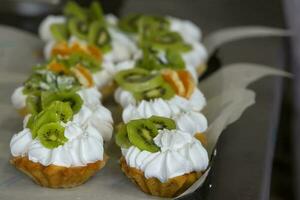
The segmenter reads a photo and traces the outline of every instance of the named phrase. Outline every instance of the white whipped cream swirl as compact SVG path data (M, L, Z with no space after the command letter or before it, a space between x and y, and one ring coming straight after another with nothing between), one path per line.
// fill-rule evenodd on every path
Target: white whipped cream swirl
M175 121L177 129L178 129L191 134L193 136L197 133L202 133L206 131L208 127L208 123L206 118L202 113L198 112L190 111L191 112L182 113L174 117L173 120Z
M191 21L168 16L167 19L169 20L170 24L170 29L175 32L177 32L183 37L185 41L195 42L196 41L200 41L202 36L201 30L200 29L196 24Z
M66 23L66 18L63 16L59 16L49 15L42 21L39 27L38 32L41 39L46 42L55 40L52 35L50 29L52 24L61 23Z
M13 93L11 97L11 101L14 107L15 108L19 110L20 109L21 109L25 108L26 104L26 102L27 94L26 96L23 92L24 87L22 86L17 88L16 88Z
M152 116L152 115L156 115L166 117L173 118L183 112L187 112L192 111L198 112L202 110L202 108L206 105L206 101L204 96L199 89L195 89L192 95L189 99L176 95L172 98L168 100L165 100L161 98L154 99L149 101L143 100L140 102L136 102L136 101L131 93L125 90L118 88L115 93L115 100L124 108L122 116L124 123L128 122L133 119L148 118Z

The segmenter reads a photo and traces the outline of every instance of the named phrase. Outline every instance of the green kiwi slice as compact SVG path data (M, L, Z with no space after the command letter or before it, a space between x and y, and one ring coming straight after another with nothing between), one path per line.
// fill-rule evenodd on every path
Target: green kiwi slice
M83 103L83 102L80 96L74 92L70 91L53 92L47 91L46 92L42 92L41 96L41 100L42 106L44 109L51 105L52 102L56 101L67 102L73 111L74 114L76 114L80 109Z
M35 138L36 138L38 130L45 124L52 122L58 122L60 120L58 115L57 115L55 111L49 110L45 110L39 113L40 114L35 115L32 123L31 128L32 137Z
M126 90L130 91L135 92L143 91L157 86L163 83L164 81L161 75L157 74L151 74L146 70L138 68L133 68L135 69L123 70L121 71L115 75L115 80L120 86Z
M154 23L158 24L159 31L160 30L169 30L170 26L170 23L167 18L166 18L162 16L150 16L150 17L153 22Z
M121 124L121 125L117 127L117 132L115 138L116 144L121 147L124 148L128 148L132 145L129 140L128 138L127 129L125 124Z
M62 61L64 62L68 65L67 66L71 68L80 63L81 64L86 68L92 72L96 72L100 70L101 69L100 64L100 62L94 58L86 54L78 52L71 54L68 59Z
M145 100L147 101L158 98L166 99L166 100L170 99L175 95L175 91L173 89L169 84L165 83L164 83L160 85L150 89L139 92L134 92L133 95L137 101Z
M100 48L104 52L111 50L111 38L109 33L106 28L101 22L96 21L92 23L89 29L88 38L88 43L91 44L92 44Z
M126 127L127 127L127 131L129 140L133 145L137 147L141 150L145 150L151 152L156 152L160 150L160 148L154 143L153 139L158 133L158 131L156 127L153 123L148 120L144 119L139 119L141 120L133 120L128 123Z
M160 70L166 68L179 69L183 69L185 68L185 64L180 53L175 50L173 50L169 49L165 51L165 55L164 58L163 58L158 55L160 51L156 51L156 50L149 47L145 47L144 49L143 47L143 58L139 59L136 65L136 67L146 69L150 71L156 70Z
M35 116L36 115L31 115L28 120L26 126L26 128L32 129L33 127Z
M166 129L171 130L176 128L176 124L175 121L169 118L158 116L153 116L148 119L151 121L154 125L155 123L155 125L158 130Z
M185 68L185 64L183 59L179 52L178 52L170 49L166 51L166 59L167 59L169 63L168 66L169 68L178 69L183 69Z
M58 24L52 24L50 27L50 31L52 35L56 41L66 41L68 38L69 37L68 30L65 24L61 23L56 23Z
M73 1L69 1L65 6L63 10L64 15L70 18L76 18L82 20L86 20L87 18L86 12L84 8L80 7L77 3Z
M26 107L27 111L31 114L36 114L40 111L41 107L40 102L40 98L38 96L34 95L28 95L26 99Z
M165 50L170 49L174 51L182 52L186 52L191 50L192 49L191 45L188 44L184 42L180 34L176 32L166 31L159 31L161 32L151 31L153 32L147 34L145 38L141 41L141 46L145 46L146 45L151 44L152 48L160 50Z
M68 141L68 140L64 135L64 127L62 126L57 122L51 122L53 123L48 123L41 126L37 132L37 134L38 138L43 146L47 148L52 149L64 144L64 143Z
M65 123L71 119L73 115L73 112L71 107L69 103L70 102L54 101L49 105L51 106L47 107L48 110L52 110L56 112L56 113L59 117L61 121L65 122Z
M141 14L130 14L124 17L120 20L119 21L118 25L120 28L122 30L126 32L133 33L137 33L138 31L138 22L143 15Z
M88 35L89 29L89 24L88 22L84 20L80 20L75 18L68 20L68 27L70 34L75 36L79 38L79 39L86 40Z
M140 18L138 22L138 33L142 40L145 36L146 38L155 32L167 31L169 28L169 22L166 18L159 16L144 16Z
M93 21L94 20L95 20L99 22L104 25L105 23L104 14L103 16L103 11L102 7L99 2L95 1L93 1L90 5L89 11L90 11L89 13Z

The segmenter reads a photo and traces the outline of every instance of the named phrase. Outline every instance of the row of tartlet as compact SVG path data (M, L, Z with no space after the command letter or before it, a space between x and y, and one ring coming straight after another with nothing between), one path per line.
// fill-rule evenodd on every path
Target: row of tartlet
M40 24L39 35L45 42L44 54L47 61L34 67L32 73L22 86L16 89L12 96L12 104L24 117L23 130L13 136L10 144L12 157L11 163L28 175L37 183L43 186L55 188L64 188L77 186L85 182L105 165L108 159L103 145L110 140L115 131L115 140L121 151L120 165L123 172L145 192L156 196L173 197L183 192L198 179L207 168L209 160L205 147L205 132L207 128L207 120L201 112L206 103L204 95L197 87L197 78L205 71L206 51L201 42L201 30L189 21L170 17L134 14L118 19L112 15L104 15L100 5L94 2L86 9L73 2L69 2L65 7L62 16L49 16ZM114 132L114 124L110 111L102 105L101 99L113 94L122 109L122 123L117 125Z

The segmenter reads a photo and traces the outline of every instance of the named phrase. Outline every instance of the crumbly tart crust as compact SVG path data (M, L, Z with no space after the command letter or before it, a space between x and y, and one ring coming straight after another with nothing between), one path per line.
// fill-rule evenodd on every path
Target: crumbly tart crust
M193 136L200 141L202 145L206 148L208 144L207 138L205 134L203 133L198 132Z
M20 115L20 116L24 117L28 114L29 114L28 110L27 110L26 106L22 108L17 110Z
M160 182L160 180L156 178L146 178L141 170L128 166L124 157L122 156L120 159L120 165L122 170L128 178L129 178L144 192L155 196L164 197L174 197L182 193L189 187L197 180L201 177L202 173L200 172L193 172L172 178L168 180L168 181L164 183Z
M202 76L205 72L207 69L207 64L200 64L196 69L198 76Z
M111 96L112 96L117 87L117 85L114 81L110 81L112 82L107 83L104 87L100 89L100 93L102 94L102 99L105 100L109 98Z
M78 167L65 167L53 165L45 166L41 165L43 164L33 162L29 160L27 156L23 157L12 157L9 162L18 169L33 179L35 183L36 183L44 187L55 188L69 188L81 185L85 182L91 177L96 174L96 172L103 168L108 160L108 156L104 155L104 159L93 163L87 164L86 166Z

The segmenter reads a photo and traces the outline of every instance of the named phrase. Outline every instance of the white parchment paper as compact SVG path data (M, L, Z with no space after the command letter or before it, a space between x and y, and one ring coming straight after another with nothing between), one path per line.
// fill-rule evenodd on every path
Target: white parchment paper
M22 129L22 119L15 111L10 104L10 96L13 90L24 81L28 74L31 65L38 63L40 59L37 52L43 45L38 39L26 33L9 28L4 27L0 27L0 108L1 112L0 119L0 200L18 199L39 200L57 199L68 200L90 200L107 199L118 200L116 199L128 200L159 199L145 194L141 191L123 175L119 167L118 160L121 154L118 147L112 142L106 145L106 151L110 158L107 165L94 177L86 183L81 186L70 189L55 189L43 188L35 184L25 175L18 171L12 166L8 162L10 155L9 143L12 135ZM199 86L207 98L208 103L203 112L207 117L210 125L206 134L209 142L208 149L209 153L211 154L221 132L230 124L239 119L245 109L255 103L255 92L247 89L248 85L262 77L269 75L288 76L287 73L264 66L246 63L240 63L224 67L204 81ZM183 194L192 192L202 184L206 176L202 176L196 183ZM115 115L120 113L115 104L109 104L109 108ZM213 44L214 48L219 45Z

